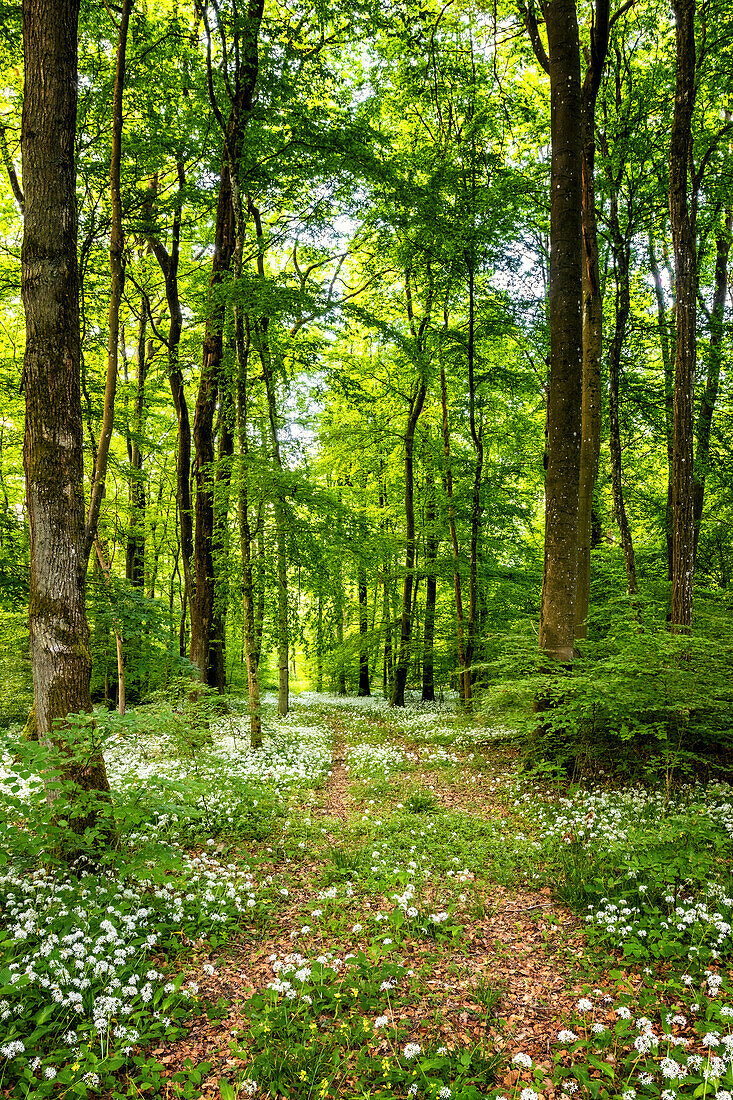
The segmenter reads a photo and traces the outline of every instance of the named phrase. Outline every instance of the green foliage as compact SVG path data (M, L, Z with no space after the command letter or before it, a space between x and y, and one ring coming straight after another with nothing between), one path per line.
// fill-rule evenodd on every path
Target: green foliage
M438 804L434 794L430 791L426 790L416 790L410 794L405 804L405 808L411 813L416 814L430 814L435 813L438 808Z
M25 724L29 712L33 704L33 686L29 647L28 621L26 612L4 610L0 616L0 728L6 727L12 724Z
M503 1061L501 1055L478 1047L452 1054L445 1048L423 1050L420 1044L405 1042L408 1036L391 1009L392 998L400 996L399 988L410 981L403 966L360 951L342 969L327 956L320 962L279 960L278 978L268 994L256 994L245 1006L249 1024L238 1036L233 1053L247 1063L246 1076L241 1085L245 1092L249 1081L294 1098L317 1094L320 1099L342 1096L345 1082L355 1073L363 1096L386 1097L416 1084L423 1095L436 1098L442 1088L459 1100L477 1100L496 1078Z

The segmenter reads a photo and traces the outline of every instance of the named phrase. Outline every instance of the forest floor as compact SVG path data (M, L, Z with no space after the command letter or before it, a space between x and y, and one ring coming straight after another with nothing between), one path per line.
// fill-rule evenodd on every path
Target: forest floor
M609 783L591 789L551 783L525 768L516 735L480 714L465 718L447 704L390 709L383 700L302 694L284 719L265 703L263 750L249 751L247 714L235 710L208 729L195 716L142 710L110 736L105 753L124 842L110 872L74 881L51 871L13 869L0 875L0 1021L0 1097L52 1097L234 1100L250 1096L312 1100L449 1100L616 1100L733 1099L733 997L725 964L733 955L731 867L733 848L733 789L725 784L689 785L675 792ZM14 777L18 750L9 743L0 762L0 795L6 799L9 844L28 844L29 801L43 797L32 779Z
M229 944L226 953L206 955L206 961L216 963L215 975L207 976L200 967L193 975L204 998L228 1003L227 1016L211 1021L202 1015L179 1042L154 1050L171 1071L204 1061L212 1064L203 1095L219 1098L221 1079L233 1075L239 1060L231 1054L232 1038L248 1030L247 1002L277 977L272 965L296 949L307 958L369 949L371 930L362 928L344 940L343 929L321 923L323 892L337 882L353 885L344 897L348 911L363 917L393 911L395 901L378 884L362 886L363 869L359 855L366 831L377 848L404 826L406 804L420 828L411 828L410 854L430 864L432 854L443 858L444 828L433 846L431 825L448 815L462 815L467 827L446 870L427 875L419 898L421 917L449 912L449 931L426 938L425 929L402 930L399 946L380 936L385 955L412 973L409 997L386 999L381 1007L391 1022L373 1048L382 1057L399 1056L390 1026L397 1023L402 1044L504 1053L506 1057L497 1082L510 1090L521 1077L521 1066L511 1064L511 1055L523 1052L545 1075L542 1083L548 1097L553 1097L552 1058L555 1035L572 1017L576 1002L588 985L583 929L576 915L553 899L550 886L531 887L531 878L541 876L535 859L517 863L496 882L493 864L476 860L471 848L471 821L495 825L509 819L517 753L502 739L488 739L470 750L448 752L435 732L442 727L434 712L421 711L422 720L409 731L394 712L379 707L371 717L366 700L355 721L354 704L332 704L325 716L333 737L333 759L326 782L299 809L311 822L317 843L308 843L299 858L265 859L266 870L288 884L289 903L263 931ZM248 865L261 869L254 850L247 852ZM354 775L347 760L362 749ZM310 1080L301 1095L308 1096L315 1083ZM370 755L362 753L366 745L378 750ZM385 916L383 930L393 927ZM380 850L371 854L382 862Z

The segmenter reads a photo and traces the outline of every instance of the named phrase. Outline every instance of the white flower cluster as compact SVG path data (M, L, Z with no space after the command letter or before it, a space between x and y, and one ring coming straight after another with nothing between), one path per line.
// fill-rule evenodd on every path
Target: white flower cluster
M157 1017L163 1030L171 1023L166 1014L172 1004L195 996L198 990L194 982L184 987L164 982L164 974L144 963L147 956L159 946L161 930L185 928L194 937L234 920L241 920L256 904L256 887L251 874L232 865L225 866L205 855L191 856L181 850L178 855L180 869L186 884L185 893L172 883L127 885L101 878L82 885L41 870L25 876L11 872L0 876L0 898L6 922L6 949L11 949L10 982L18 990L14 999L8 992L0 1005L4 1018L13 1018L11 1036L32 1030L38 1003L51 1004L65 1045L72 1054L82 1042L104 1055L112 1048L131 1053L140 1039L139 1031L124 1021L142 1012ZM22 1039L13 1039L0 1050L7 1059L22 1054Z

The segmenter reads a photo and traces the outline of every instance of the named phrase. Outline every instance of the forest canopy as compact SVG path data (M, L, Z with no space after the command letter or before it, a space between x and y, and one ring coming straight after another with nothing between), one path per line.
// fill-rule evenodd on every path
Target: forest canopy
M462 706L551 706L546 730L592 730L595 743L623 728L648 739L695 727L689 747L725 741L731 542L730 296L732 85L730 18L723 3L568 2L480 10L469 3L287 6L268 2L64 4L56 45L78 77L52 104L38 99L53 21L30 0L25 5L25 71L20 8L4 7L0 292L0 578L3 722L26 722L36 681L35 721L43 739L67 713L135 704L189 675L220 693L248 693L253 745L260 743L259 691L276 687L282 715L293 688L386 694L399 707L410 689L426 700L457 690ZM70 257L63 313L50 321L35 263L57 273ZM74 613L53 595L75 574ZM69 429L77 442L69 463L60 442Z

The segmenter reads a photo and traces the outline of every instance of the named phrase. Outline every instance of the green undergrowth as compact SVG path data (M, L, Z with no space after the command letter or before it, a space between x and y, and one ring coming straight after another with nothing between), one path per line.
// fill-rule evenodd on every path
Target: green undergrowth
M692 784L674 791L632 787L568 788L559 773L512 771L514 746L504 727L436 707L390 711L379 701L302 697L286 720L265 704L265 749L256 755L247 750L247 716L183 698L102 728L119 832L119 845L95 871L70 876L44 856L49 820L38 782L36 750L7 739L2 760L2 816L7 863L0 879L0 1058L0 1088L13 1097L181 1096L194 1100L215 1085L224 1100L245 1096L438 1098L534 1100L551 1078L564 1097L699 1099L733 1090L727 965L731 958L733 791L723 784ZM492 978L491 957L478 975L466 969L468 945L498 906L497 891L552 886L557 903L575 910L586 939L583 957L574 959L558 937L558 961L591 986L563 1028L546 1036L552 1055L535 1066L526 1051L502 1044L503 989ZM271 942L270 978L237 1005L238 1031L229 1036L225 1058L169 1070L151 1051L185 1040L192 1015L226 1016L227 1006L206 1001L206 981L225 965L229 946ZM464 1014L481 1024L471 1035L446 1024L433 976L462 976ZM335 813L329 776L335 744L348 780Z

